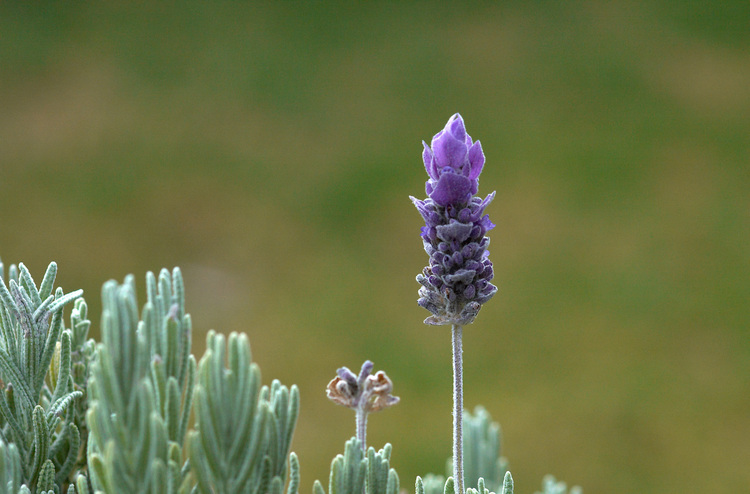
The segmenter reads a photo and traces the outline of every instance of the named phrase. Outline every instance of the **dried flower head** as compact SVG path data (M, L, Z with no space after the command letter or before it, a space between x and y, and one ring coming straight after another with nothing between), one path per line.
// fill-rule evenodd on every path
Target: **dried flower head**
M426 324L440 325L451 324L464 325L473 322L482 305L496 293L497 288L489 282L493 277L492 264L488 257L489 238L484 235L495 226L483 212L494 198L494 192L483 199L475 196L478 190L478 178L486 161L479 141L474 142L466 132L462 117L455 113L447 123L444 129L434 136L430 146L424 143L423 161L429 177L426 183L427 200L420 200L410 197L425 221L421 231L424 247L430 258L429 264L416 279L421 285L418 304L434 314L425 320Z
M382 410L398 403L399 398L391 395L393 387L391 380L382 369L373 375L371 374L374 364L369 360L364 363L358 376L344 366L336 371L338 376L329 382L327 389L327 396L334 402L343 406L368 413Z

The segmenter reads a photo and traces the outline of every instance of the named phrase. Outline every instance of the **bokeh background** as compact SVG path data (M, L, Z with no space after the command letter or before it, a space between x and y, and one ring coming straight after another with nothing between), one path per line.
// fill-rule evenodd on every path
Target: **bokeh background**
M442 471L451 447L450 330L422 325L426 311L416 306L416 275L427 260L418 236L421 220L407 196L424 196L421 140L428 140L458 111L488 156L479 193L498 192L488 211L496 225L491 250L500 291L465 332L466 407L482 403L503 426L503 447L520 492L534 492L547 472L594 493L747 492L750 478L750 8L748 1L615 1L608 2L348 3L105 2L73 5L8 2L0 3L0 254L6 264L23 261L39 280L51 259L59 262L59 280L66 290L84 288L97 333L102 282L134 272L142 289L146 270L182 267L199 356L207 329L247 332L267 384L274 378L301 387L302 409L293 446L302 459L302 493L318 478L327 483L329 462L355 430L353 413L328 403L323 390L339 365L356 368L367 358L391 375L402 404L371 418L368 440L377 447L390 440L403 487L411 491L415 475Z

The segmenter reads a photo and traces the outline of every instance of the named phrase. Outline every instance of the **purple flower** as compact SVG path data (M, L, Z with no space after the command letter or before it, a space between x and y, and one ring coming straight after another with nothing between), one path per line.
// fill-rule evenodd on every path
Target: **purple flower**
M421 234L425 250L430 258L430 263L416 279L422 286L419 291L419 304L434 314L426 319L424 323L437 325L450 324L464 325L473 322L482 305L496 293L497 287L489 283L493 276L492 264L488 257L489 238L484 235L495 226L483 212L494 198L494 192L483 199L475 196L478 190L478 179L485 161L480 142L474 142L466 132L463 120L458 113L449 119L444 129L435 135L430 146L424 143L423 161L429 177L426 183L427 200L420 200L410 197L425 221Z
M426 184L426 192L433 201L441 206L446 206L450 204L466 203L472 195L477 193L478 179L485 161L480 142L473 142L471 138L466 132L463 120L459 114L455 114L449 120L444 129L433 137L431 148L423 142L424 149L423 156L425 167L430 178Z

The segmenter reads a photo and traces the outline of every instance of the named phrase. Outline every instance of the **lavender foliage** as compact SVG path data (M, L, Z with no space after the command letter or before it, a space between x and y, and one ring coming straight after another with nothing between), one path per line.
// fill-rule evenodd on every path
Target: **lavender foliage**
M493 277L493 270L488 251L489 239L485 234L495 226L483 212L494 198L495 192L482 199L476 196L478 189L478 178L486 161L479 141L473 142L467 132L462 118L457 112L448 121L444 129L434 136L430 146L424 143L423 161L429 177L426 183L427 199L421 200L410 197L425 221L421 231L425 251L429 256L429 263L416 278L420 285L418 304L433 313L423 322L434 325L465 325L473 322L483 304L497 292L497 287L490 283Z

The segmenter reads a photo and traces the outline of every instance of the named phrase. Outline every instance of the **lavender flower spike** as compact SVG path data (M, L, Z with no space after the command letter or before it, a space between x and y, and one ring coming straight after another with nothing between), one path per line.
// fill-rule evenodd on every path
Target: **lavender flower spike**
M444 129L434 136L430 146L424 143L423 161L429 178L426 183L427 200L411 199L426 222L421 231L425 252L429 255L429 264L417 278L420 285L418 304L433 313L423 322L434 325L465 325L473 322L482 305L496 293L497 287L491 284L493 272L488 250L489 238L484 235L495 226L483 212L494 198L494 192L483 199L475 196L478 190L478 178L486 161L479 141L473 142L467 132L462 118L457 112L448 121Z

